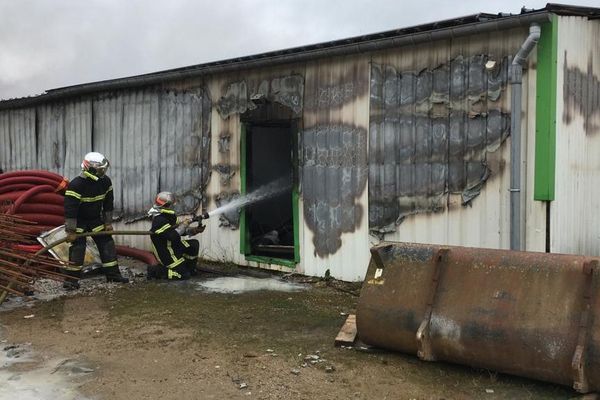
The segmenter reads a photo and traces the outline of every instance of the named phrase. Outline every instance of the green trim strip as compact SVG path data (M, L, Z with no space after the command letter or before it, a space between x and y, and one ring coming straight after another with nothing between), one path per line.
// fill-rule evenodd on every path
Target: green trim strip
M542 24L541 36L537 48L536 108L535 168L534 183L534 200L551 201L555 199L556 138L556 119L557 97L557 55L558 51L557 46L558 35L557 16L553 14L551 22Z
M300 131L298 123L293 123L291 132L292 138L292 158L293 180L292 200L293 226L294 248L294 259L295 263L300 263L300 252L299 229L300 220L299 219L299 178L298 174L299 168L299 160L298 156L299 140Z
M248 255L244 258L248 261L251 261L266 264L270 264L279 265L291 268L295 268L297 263L293 260L290 260L278 258L275 258L263 256Z
M240 191L242 196L246 195L247 161L247 127L246 123L241 123L240 144L240 172L241 186ZM246 255L250 254L251 248L249 241L249 235L246 218L246 212L245 207L241 209L240 218L240 253Z

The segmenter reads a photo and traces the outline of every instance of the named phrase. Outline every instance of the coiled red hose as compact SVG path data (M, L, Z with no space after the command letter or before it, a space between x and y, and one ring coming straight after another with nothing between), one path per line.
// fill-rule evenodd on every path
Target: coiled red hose
M49 185L42 185L40 186L36 186L26 191L16 200L11 208L7 212L7 214L13 214L17 212L22 204L26 202L32 197L37 194L47 192L54 192L55 188ZM38 221L33 221L36 222Z
M41 170L24 170L22 171L16 171L0 174L0 181L8 178L21 177L29 177L31 176L36 177L40 177L52 180L58 182L60 182L66 178L58 174L49 171Z
M57 174L49 171L35 170L25 170L0 174L0 212L19 216L26 220L38 224L24 227L26 233L36 235L44 231L51 229L64 223L64 198L61 194L68 184L68 180Z
M5 193L17 191L21 191L29 189L35 186L34 184L28 183L20 183L16 184L13 184L4 186L0 186L0 194Z
M38 185L48 185L53 188L53 192L57 187L59 182L54 181L56 180L49 179L42 177L28 176L23 177L19 177L7 178L0 180L0 184L3 186L7 185L16 184L28 183Z
M152 265L159 264L155 257L154 254L148 251L138 249L126 246L121 245L117 245L116 248L118 255L122 256L131 257L139 260L148 265Z
M25 203L20 206L18 212L23 214L28 213L40 213L59 216L64 216L64 207L60 205L52 204L33 204ZM4 213L11 207L7 205L8 206L0 206L0 213Z
M52 204L57 205L64 206L64 198L62 195L55 193L42 193L33 196L29 199L29 203L33 203L38 204L40 203L45 204ZM0 196L0 203L5 202L15 202L19 197L25 193L25 191L16 191L18 192L5 193Z
M28 221L38 223L34 225L22 226L14 229L22 233L37 236L42 233L64 224L64 196L58 193L63 193L69 183L67 179L50 171L36 170L26 170L0 174L0 203L12 203L12 205L0 205L0 212L16 215ZM126 246L116 246L118 255L135 258L149 265L153 265L158 263L154 255L150 252ZM15 245L18 250L35 253L42 246L34 245Z

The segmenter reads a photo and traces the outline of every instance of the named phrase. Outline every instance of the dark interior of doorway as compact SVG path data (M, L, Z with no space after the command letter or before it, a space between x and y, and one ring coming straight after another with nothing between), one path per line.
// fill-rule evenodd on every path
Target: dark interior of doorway
M246 209L246 221L248 240L250 247L249 255L260 256L290 260L294 260L294 231L292 191L293 183L293 151L292 128L291 123L287 122L270 123L265 122L249 124L246 129L246 192L250 193L264 186L276 181L284 188L289 188L272 197L250 205Z

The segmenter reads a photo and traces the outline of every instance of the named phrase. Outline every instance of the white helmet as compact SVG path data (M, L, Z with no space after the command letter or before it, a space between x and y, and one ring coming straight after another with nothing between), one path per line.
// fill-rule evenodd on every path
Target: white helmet
M95 152L91 152L86 154L82 162L81 166L82 170L98 177L100 177L104 175L109 166L109 162L102 153Z
M175 195L171 192L163 191L165 192L162 192L158 193L155 199L154 204L155 207L164 208L171 208L176 203L176 199Z

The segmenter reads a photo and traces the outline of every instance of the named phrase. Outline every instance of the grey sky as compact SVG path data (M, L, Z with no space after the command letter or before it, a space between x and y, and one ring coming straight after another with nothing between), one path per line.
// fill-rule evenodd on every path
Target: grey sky
M127 76L337 39L414 25L481 12L507 12L518 13L523 5L529 8L543 8L547 2L535 0L476 1L390 0L195 0L0 0L0 99L39 94L49 89L81 83ZM577 5L600 6L600 0L578 0Z

